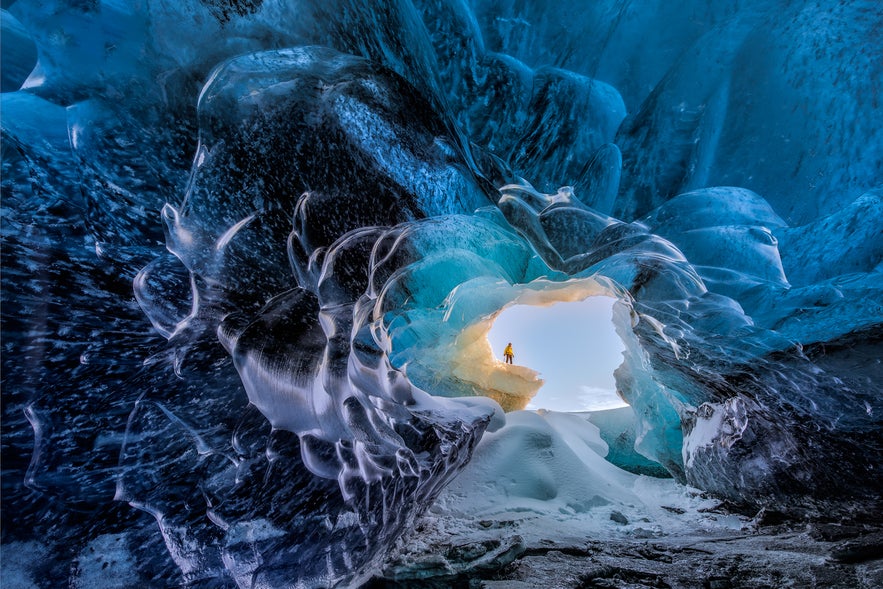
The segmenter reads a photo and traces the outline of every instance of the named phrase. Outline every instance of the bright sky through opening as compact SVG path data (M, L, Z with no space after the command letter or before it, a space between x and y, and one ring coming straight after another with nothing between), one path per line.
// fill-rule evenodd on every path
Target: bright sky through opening
M614 330L612 319L612 305L616 299L603 296L593 296L579 302L563 302L547 306L515 305L504 310L496 319L488 335L495 357L502 362L506 342L512 342L515 355L514 363L528 367L539 372L545 383L526 409L545 409L565 412L602 410L626 406L616 393L613 372L622 362L623 343Z

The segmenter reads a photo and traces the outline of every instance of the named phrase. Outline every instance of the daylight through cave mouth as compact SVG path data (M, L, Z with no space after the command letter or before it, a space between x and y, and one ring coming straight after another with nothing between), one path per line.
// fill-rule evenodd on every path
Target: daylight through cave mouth
M504 362L503 353L508 343L512 343L515 354L513 365L526 366L538 372L543 380L543 385L527 405L526 409L543 409L565 412L596 411L623 407L627 405L617 393L613 372L622 362L623 343L615 331L612 319L612 309L615 299L607 296L593 296L577 302L560 302L545 306L525 305L514 305L503 310L496 318L488 334L488 339L497 361Z
M429 319L425 313L409 313L406 329L399 329L394 322L387 334L392 344L391 358L393 365L404 370L414 384L435 396L458 397L479 395L493 399L506 411L543 408L558 411L585 411L626 405L616 393L613 373L624 360L623 354L632 326L632 309L628 294L613 281L600 276L562 281L539 278L519 284L490 279L463 281L447 296L444 317ZM572 396L574 402L553 404L540 395L539 402L531 403L546 382L552 383L548 390L558 390L562 399ZM511 341L515 349L514 364L503 363L503 348Z

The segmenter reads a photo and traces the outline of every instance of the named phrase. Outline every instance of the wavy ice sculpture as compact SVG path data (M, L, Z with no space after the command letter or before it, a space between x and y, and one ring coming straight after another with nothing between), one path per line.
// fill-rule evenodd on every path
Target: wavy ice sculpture
M170 548L178 563L190 580L227 566L240 583L274 586L296 580L309 586L358 581L382 560L385 548L406 529L467 460L498 407L477 397L464 400L435 398L416 388L390 364L382 348L384 306L399 308L398 288L407 288L402 272L425 261L408 248L420 227L377 228L440 212L440 197L423 204L410 186L370 176L390 157L411 182L421 172L433 186L449 183L443 194L458 194L471 180L443 163L448 156L440 150L434 167L413 153L439 149L441 126L432 119L417 122L390 141L384 128L402 116L390 100L400 79L371 73L364 61L316 47L237 57L218 69L202 92L200 144L190 185L182 206L164 206L168 249L188 272L155 276L157 265L149 265L136 282L138 299L154 325L161 326L181 352L215 333L232 360L249 400L284 442L262 458L240 447L223 453L208 476L232 481L214 491L209 522L175 521L177 484L170 480L146 491L138 478L154 464L143 460L144 421L158 418L143 398L129 422L129 441L124 448L125 474L117 496L156 515ZM340 149L334 143L313 144L301 127L318 125L321 136L342 132L376 158L363 173L347 177L335 173L341 156L323 156L330 168L322 171L309 163L319 149ZM269 493L278 499L261 506L243 504L243 470L261 468L307 470L316 478L299 494L285 482L257 482L253 493ZM164 297L186 291L185 285L169 290L154 284L173 277L186 278L191 287L189 306ZM365 205L361 192L381 189L385 181L393 207ZM168 308L189 310L170 326ZM243 158L256 163L242 170L232 163ZM322 191L303 191L308 185L321 186ZM359 161L353 158L343 169L353 169ZM420 112L433 112L425 106L410 106ZM315 89L320 78L329 89Z

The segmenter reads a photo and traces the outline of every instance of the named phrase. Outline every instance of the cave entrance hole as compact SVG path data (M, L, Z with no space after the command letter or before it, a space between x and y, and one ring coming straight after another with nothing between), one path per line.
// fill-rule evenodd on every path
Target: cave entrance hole
M528 367L540 373L545 382L525 409L567 412L597 411L625 407L626 403L617 395L613 372L622 362L624 345L614 328L611 308L617 299L606 296L591 296L579 302L559 302L543 306L519 304L504 309L496 318L488 334L488 339L496 359L502 363L504 349L508 342L512 343L515 355L514 364Z

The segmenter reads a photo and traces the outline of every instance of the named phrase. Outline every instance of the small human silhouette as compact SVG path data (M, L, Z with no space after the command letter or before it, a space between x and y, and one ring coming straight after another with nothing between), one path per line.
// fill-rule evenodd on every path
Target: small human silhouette
M514 358L514 354L513 347L510 341L505 348L503 354L505 363L512 364Z

